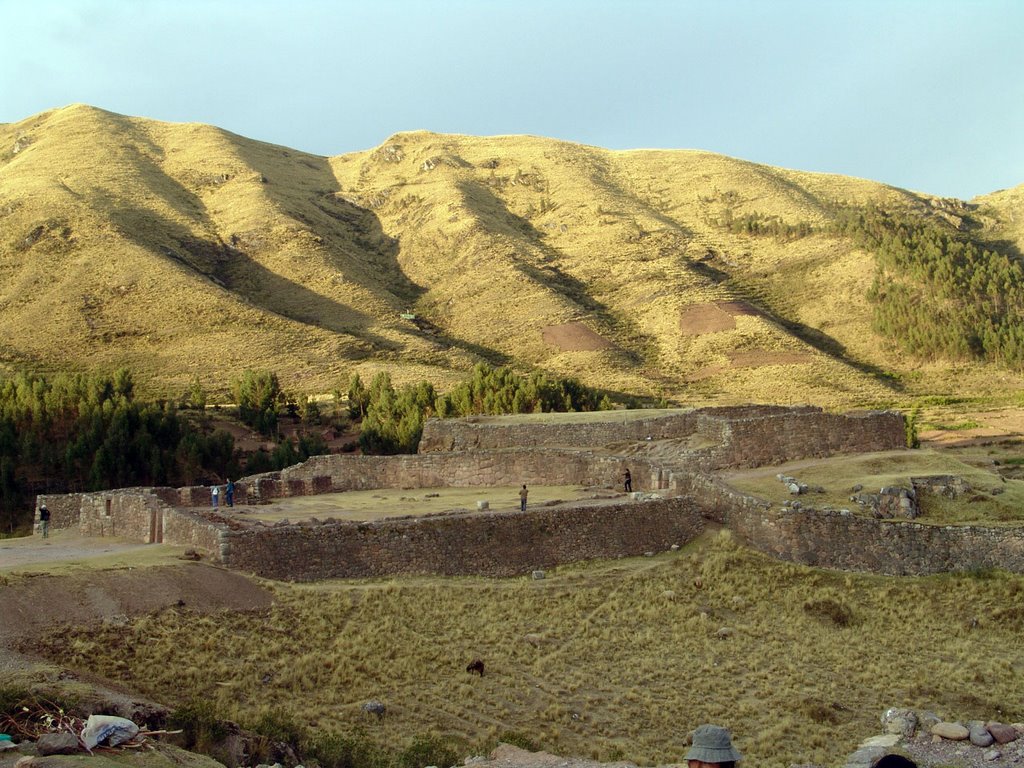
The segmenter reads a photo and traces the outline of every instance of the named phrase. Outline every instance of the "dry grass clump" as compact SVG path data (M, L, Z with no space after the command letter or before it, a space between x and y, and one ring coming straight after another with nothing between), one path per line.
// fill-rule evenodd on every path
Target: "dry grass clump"
M1006 609L1024 587L1023 577L995 573L908 579L833 573L773 561L741 547L725 534L677 553L562 568L543 579L430 578L274 586L278 602L266 615L197 616L174 610L119 626L77 631L49 648L56 660L125 682L160 700L210 699L224 715L250 724L274 706L325 734L364 733L380 745L407 745L411 734L437 732L469 745L487 743L507 731L523 734L550 751L609 759L618 756L646 764L678 761L687 730L706 720L729 725L752 764L833 763L876 730L878 713L890 705L925 707L955 717L1022 719L1023 668L1007 650L1018 644L1019 618ZM366 718L359 706L370 698L386 702L389 714L379 722ZM465 674L466 661L479 657L487 663L484 678Z

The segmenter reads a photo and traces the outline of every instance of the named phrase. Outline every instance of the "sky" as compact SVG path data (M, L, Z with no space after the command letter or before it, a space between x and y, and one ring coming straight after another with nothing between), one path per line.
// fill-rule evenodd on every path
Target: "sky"
M395 132L418 129L474 135L531 134L615 149L655 148L707 150L770 165L862 177L930 194L966 199L1024 182L1024 0L286 0L0 0L0 122L15 122L55 107L81 102L118 113L175 122L203 122L252 138L322 155L337 155L378 146Z

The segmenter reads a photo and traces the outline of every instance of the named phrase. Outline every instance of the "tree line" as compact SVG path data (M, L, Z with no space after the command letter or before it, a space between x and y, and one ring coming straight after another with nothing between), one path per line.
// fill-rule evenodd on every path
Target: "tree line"
M356 374L349 380L347 409L339 414L342 391L335 390L333 412L323 412L314 400L285 393L274 372L247 370L230 384L238 419L274 443L274 449L241 453L229 431L214 428L207 411L206 395L196 379L179 402L138 400L131 372L124 368L108 375L58 374L49 377L23 374L0 380L0 533L10 533L30 522L34 495L139 486L186 486L279 469L329 451L320 431L325 425L343 429L351 419L361 422L358 446L365 454L415 453L426 417L600 409L612 407L607 396L572 379L556 378L540 372L524 375L482 364L475 367L470 378L441 395L426 381L395 388L388 372L378 373L366 387ZM286 416L299 425L297 438L285 440L278 429Z
M876 331L898 343L906 351L922 358L979 359L1018 369L1024 368L1024 273L1019 256L1008 247L998 247L976 240L968 234L936 222L873 207L837 209L834 228L874 254L877 270L868 296L874 306L873 326Z
M138 486L182 486L221 480L228 477L282 468L324 451L323 441L305 436L296 441L279 440L273 451L260 451L244 456L236 449L233 436L224 429L213 429L203 410L205 396L194 386L182 402L137 400L132 373L125 368L110 374L59 373L52 376L19 374L0 380L0 533L10 533L30 520L35 495L42 492L74 492ZM264 430L269 426L267 412L259 412ZM252 396L258 404L263 393L257 388ZM261 375L247 372L242 379L257 378Z
M448 393L439 394L429 382L423 381L396 389L388 372L379 372L366 387L357 373L351 377L347 393L350 417L361 420L359 443L363 453L383 454L413 453L417 450L425 419L430 416L442 418L475 415L607 410L614 406L607 393L586 386L571 378L558 378L537 370L524 376L505 366L494 368L481 362L475 366L469 379L458 384Z
M835 201L826 205L831 221L819 227L806 222L784 223L779 217L755 213L735 215L731 207L736 201L726 196L727 205L721 218L711 221L732 233L774 238L782 243L817 233L845 236L875 257L875 275L867 296L873 307L872 329L900 346L905 351L923 359L983 360L1018 369L1024 368L1024 273L1020 254L1010 245L985 242L969 230L962 231L938 220L874 206L857 206Z

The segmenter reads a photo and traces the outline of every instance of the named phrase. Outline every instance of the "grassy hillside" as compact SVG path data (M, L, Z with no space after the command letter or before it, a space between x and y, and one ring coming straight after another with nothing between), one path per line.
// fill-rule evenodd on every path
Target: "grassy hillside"
M186 609L70 632L46 642L48 654L61 664L112 680L169 703L208 701L223 715L251 724L270 717L399 749L423 733L438 733L456 742L458 759L511 732L557 754L662 764L679 762L687 731L705 721L728 725L750 765L837 764L865 738L879 732L879 715L890 706L923 707L948 718L1021 720L1021 660L1006 650L1020 645L1022 577L990 573L899 579L826 572L774 561L741 548L724 533L675 553L560 568L543 579L426 578L275 586L276 604L267 614L194 615ZM359 709L369 698L384 701L389 715L378 722ZM487 672L481 679L464 672L469 659L484 658Z
M751 401L808 402L839 406L904 402L922 394L996 395L1024 388L1022 377L982 363L915 359L872 331L867 294L875 273L873 257L830 229L835 203L875 205L952 228L964 219L966 207L859 179L783 170L698 151L611 151L529 136L479 138L418 132L397 134L372 151L326 158L249 140L206 125L158 123L75 104L0 128L0 366L41 369L132 366L142 387L178 395L194 376L216 392L242 367L273 368L291 390L328 391L354 373L389 368L398 381L427 378L444 388L478 360L547 369L592 385L690 403ZM1022 243L1021 188L985 197L969 222L982 236ZM745 220L801 231L798 236L773 236L743 231Z

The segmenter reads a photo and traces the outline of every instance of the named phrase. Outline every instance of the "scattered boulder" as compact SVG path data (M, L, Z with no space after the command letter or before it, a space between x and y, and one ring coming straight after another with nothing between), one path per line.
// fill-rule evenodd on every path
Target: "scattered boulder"
M904 737L912 736L917 728L918 722L918 715L914 710L905 708L894 708L887 709L881 718L884 733L889 734L897 734Z
M994 738L981 721L973 721L969 723L969 739L972 744L979 747L989 747L995 742Z
M986 728L996 742L1000 744L1006 744L1016 740L1018 736L1016 729L1011 726L997 722L990 722L986 724Z
M933 726L930 731L933 735L938 736L944 739L958 741L967 740L970 735L969 729L960 723L952 722L940 722Z
M74 733L60 732L42 734L36 741L36 746L40 756L61 755L77 754L81 749L78 737Z

